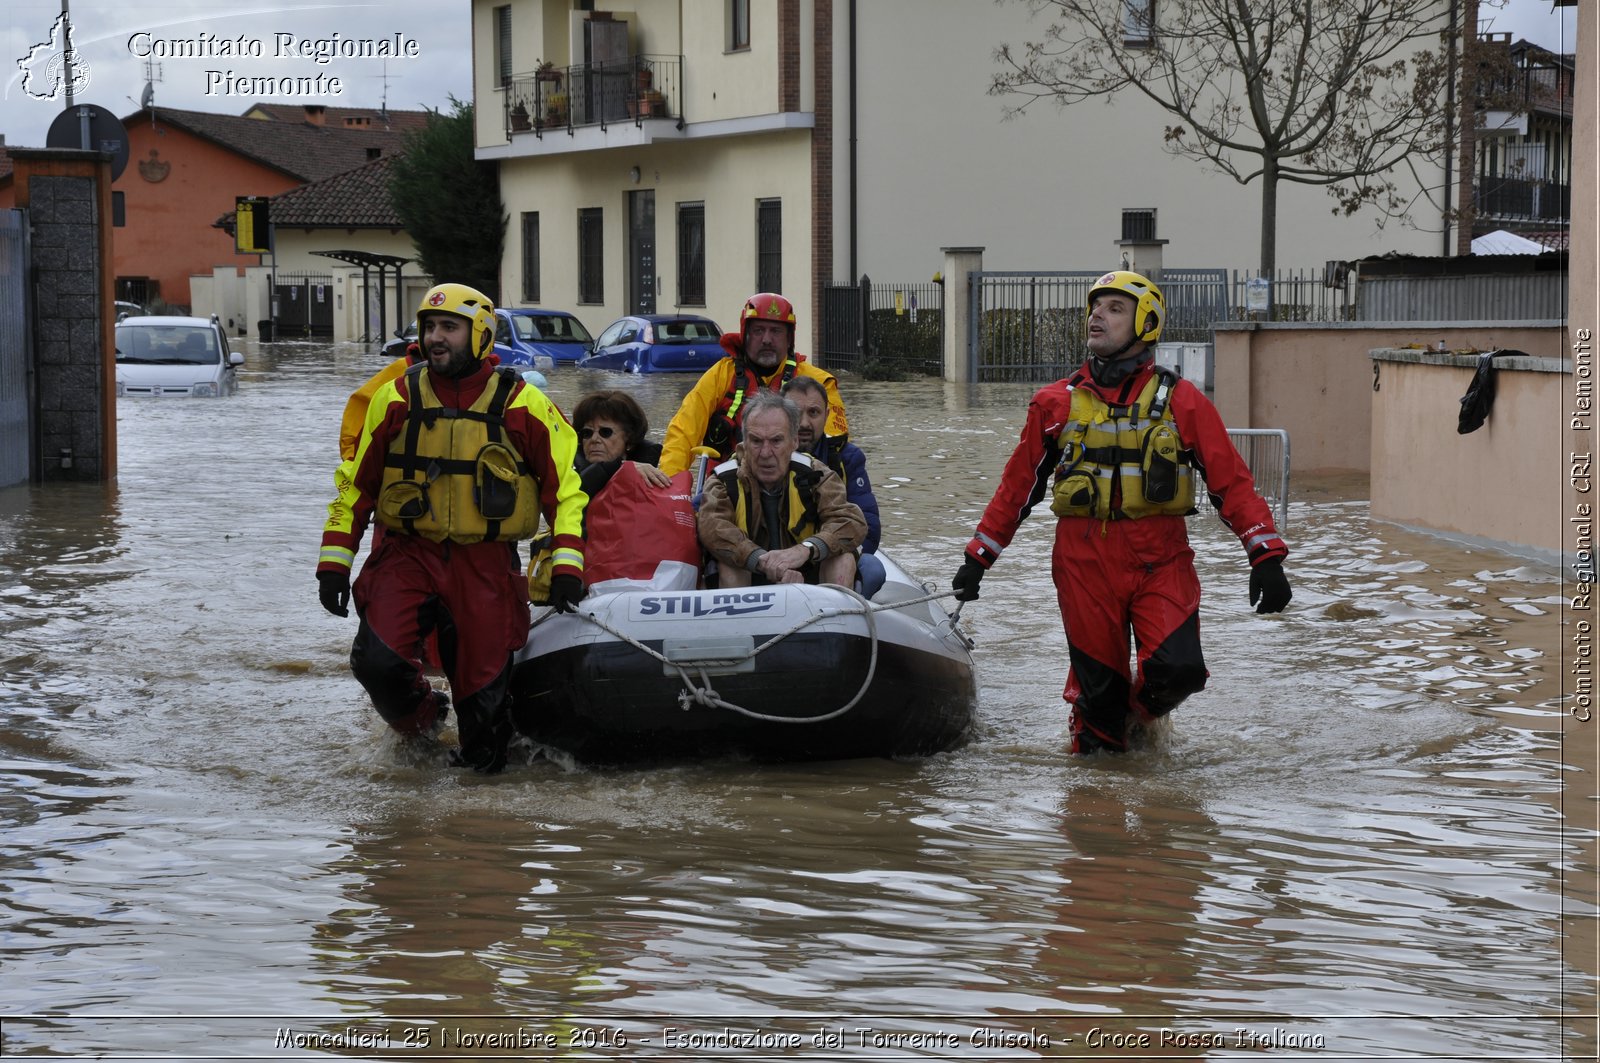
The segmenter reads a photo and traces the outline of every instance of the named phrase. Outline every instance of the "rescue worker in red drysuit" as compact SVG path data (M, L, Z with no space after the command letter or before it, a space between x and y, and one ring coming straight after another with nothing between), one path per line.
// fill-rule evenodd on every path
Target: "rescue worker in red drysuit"
M1089 359L1069 377L1040 389L1030 401L1026 425L952 583L960 601L976 600L980 581L1036 504L1050 494L1058 519L1051 572L1069 645L1070 665L1065 689L1073 753L1127 750L1130 727L1159 719L1203 687L1208 676L1201 652L1198 617L1200 591L1184 517L1193 512L1198 478L1203 480L1224 523L1237 534L1250 562L1249 600L1259 613L1280 612L1292 596L1281 562L1289 552L1213 404L1193 384L1152 363L1165 312L1164 296L1148 278L1125 270L1100 277L1087 295ZM1137 674L1129 674L1130 629L1137 656Z
M375 518L385 529L353 587L360 625L351 650L351 668L390 727L403 734L429 733L449 703L429 686L416 653L422 637L436 628L447 636L442 656L455 698L462 762L485 775L503 770L512 730L506 703L512 653L526 642L530 616L525 582L515 552L515 540L534 536L542 514L554 533L552 603L559 611L573 610L584 595L582 520L587 499L573 465L578 438L555 404L513 371L499 369L493 352L494 306L484 294L463 284L440 284L426 293L418 310L419 345L427 358L378 388L369 406L348 482L329 509L317 571L320 603L333 615L348 616L353 558L368 523Z

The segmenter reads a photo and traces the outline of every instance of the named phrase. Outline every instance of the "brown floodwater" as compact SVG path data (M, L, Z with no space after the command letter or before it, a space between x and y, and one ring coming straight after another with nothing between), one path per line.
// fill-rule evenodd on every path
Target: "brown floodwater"
M623 772L584 771L539 757L483 780L396 745L368 706L345 661L355 625L319 609L313 572L344 398L381 360L356 346L251 345L236 398L120 403L118 484L0 490L0 964L4 1054L96 1056L959 1059L1298 1055L1345 1058L1594 1057L1594 735L1562 712L1562 574L1551 564L1453 544L1371 520L1359 486L1301 478L1289 514L1293 605L1279 617L1251 613L1238 543L1210 514L1192 518L1211 684L1181 708L1158 746L1117 759L1065 755L1064 644L1048 573L1051 519L1036 515L962 614L980 668L980 723L967 746L929 759L770 766L725 762ZM884 509L884 544L909 570L946 587L1020 425L1030 386L846 381L844 393ZM659 435L690 379L616 376L559 369L549 391L566 407L588 389L619 385L639 397Z

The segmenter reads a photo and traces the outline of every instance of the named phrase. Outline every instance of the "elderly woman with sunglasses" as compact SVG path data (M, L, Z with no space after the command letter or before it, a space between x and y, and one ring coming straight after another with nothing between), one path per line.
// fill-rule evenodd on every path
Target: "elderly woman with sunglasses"
M578 433L580 445L575 463L587 494L592 497L605 487L624 460L632 460L647 483L660 487L667 486L671 481L657 466L661 453L661 446L645 439L649 427L646 415L634 399L623 391L609 390L591 394L582 399L574 410L572 422Z

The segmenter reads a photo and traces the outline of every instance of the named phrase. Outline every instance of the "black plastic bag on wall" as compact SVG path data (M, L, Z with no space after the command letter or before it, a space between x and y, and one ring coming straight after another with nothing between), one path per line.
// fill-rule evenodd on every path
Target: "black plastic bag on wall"
M1461 409L1458 417L1457 434L1468 434L1480 428L1488 417L1494 402L1496 393L1496 372L1493 362L1494 357L1527 356L1522 351L1496 350L1480 354L1475 372L1466 392L1460 400Z

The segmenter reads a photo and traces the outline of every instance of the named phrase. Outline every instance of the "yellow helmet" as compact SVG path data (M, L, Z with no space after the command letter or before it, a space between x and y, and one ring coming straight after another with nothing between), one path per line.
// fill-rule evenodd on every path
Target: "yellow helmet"
M1158 287L1142 274L1124 270L1117 270L1105 274L1096 281L1087 294L1086 309L1091 311L1097 295L1110 291L1129 296L1136 301L1134 339L1150 344L1156 343L1162 330L1166 310L1164 296Z
M494 307L492 301L481 292L469 286L456 283L443 283L433 287L423 296L417 312L417 320L419 343L424 335L424 314L443 312L466 318L471 324L470 349L474 357L480 360L489 352L494 340Z

